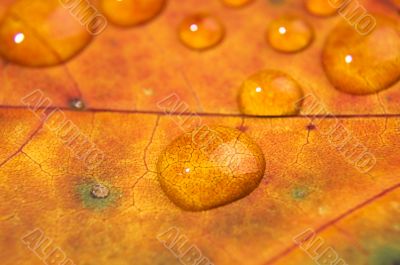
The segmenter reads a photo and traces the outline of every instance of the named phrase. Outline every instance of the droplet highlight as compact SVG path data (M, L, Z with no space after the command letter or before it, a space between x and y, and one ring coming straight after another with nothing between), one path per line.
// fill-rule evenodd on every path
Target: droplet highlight
M165 0L101 0L101 8L103 11L103 13L110 22L118 26L126 27L129 26L134 26L143 23L147 22L157 16L162 10L166 2Z
M312 28L310 24L304 20L297 17L287 15L280 18L273 20L270 24L267 30L266 34L268 43L275 49L282 52L296 52L304 49L311 44L314 37L314 33Z
M205 14L196 14L187 17L182 21L179 27L179 37L183 44L190 48L198 50L203 50L214 46L221 42L223 38L224 34L224 28L221 22L215 17L211 15Z
M161 188L172 202L184 210L195 211L205 210L225 205L248 195L258 186L264 174L265 168L264 156L258 145L248 136L239 130L220 126L202 126L189 133L185 133L168 145L159 158L157 166Z
M306 0L305 2L305 6L308 12L314 15L319 16L323 16L323 17L327 16L331 16L337 14L337 8L336 8L330 4L330 0Z
M233 7L235 8L244 6L254 1L252 0L222 0L223 4L227 5L225 6Z
M329 79L335 88L345 93L361 95L375 93L388 88L400 79L400 27L398 22L389 18L374 14L373 16L376 20L376 26L369 34L363 34L356 28L344 22L339 23L332 31L329 35L323 48L322 61L324 69Z
M297 114L300 110L302 102L303 94L302 89L298 83L288 75L282 72L275 70L263 70L251 76L244 81L240 88L238 100L241 113L249 115L266 116L281 116Z
M19 0L10 6L0 23L0 55L7 60L18 64L35 67L56 65L64 62L70 59L80 51L91 41L92 37L87 28L83 25L72 15L68 9L64 8L58 0ZM81 3L75 8L84 8L83 3Z

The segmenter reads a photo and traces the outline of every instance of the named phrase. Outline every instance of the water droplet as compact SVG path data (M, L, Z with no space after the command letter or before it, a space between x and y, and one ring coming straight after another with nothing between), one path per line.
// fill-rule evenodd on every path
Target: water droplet
M337 9L329 3L330 0L306 0L305 4L306 6L306 8L311 14L319 16L329 16L333 15L337 13Z
M105 185L97 183L93 185L91 189L91 194L94 198L103 199L107 197L108 197L109 193L109 189Z
M286 52L294 52L299 51L307 47L312 42L314 34L312 28L309 23L304 20L294 16L287 15L277 19L273 20L270 24L267 31L267 40L271 46L275 49L279 51Z
M165 4L166 0L145 0L147 1L139 0L101 0L101 7L106 18L112 23L119 26L133 26L149 21L160 13Z
M86 107L85 106L84 102L80 99L72 99L70 102L71 109L72 108L78 110L82 110Z
M265 116L270 116L293 115L299 112L301 106L303 94L302 90L298 83L289 76L282 72L274 70L264 70L253 75L246 79L241 86L239 93L239 108L243 114Z
M339 23L332 31L328 37L323 50L322 62L326 73L331 82L338 90L352 94L368 94L380 91L389 87L400 79L400 30L399 23L389 18L374 14L373 17L378 21L374 30L366 35L361 34L357 27L353 27L346 22Z
M83 206L83 207L97 211L101 211L111 207L112 206L116 206L118 200L121 198L122 194L120 190L106 183L101 183L97 181L93 180L86 180L85 182L77 184L75 190Z
M157 166L161 187L173 203L186 210L196 211L209 209L224 205L244 197L253 191L259 184L264 174L265 168L265 162L263 154L258 145L244 133L236 129L217 126L208 127L203 126L181 136L168 145L159 158Z
M240 7L248 4L252 2L254 0L222 0L222 1L226 6L233 7Z
M49 66L63 63L75 55L80 51L91 41L92 37L86 27L81 25L79 21L72 15L68 9L64 8L58 0L18 0L10 7L0 23L0 55L9 61L27 66ZM77 6L78 11L80 6Z
M204 14L197 14L186 17L181 23L179 27L179 36L182 42L187 46L191 48L200 50L205 49L212 47L216 45L222 40L224 33L224 28L221 22L215 17L210 15Z

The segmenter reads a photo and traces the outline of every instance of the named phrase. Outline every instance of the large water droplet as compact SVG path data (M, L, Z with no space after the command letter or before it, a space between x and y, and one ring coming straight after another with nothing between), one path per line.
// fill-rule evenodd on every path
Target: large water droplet
M241 86L239 94L239 105L240 109L243 114L264 116L273 116L292 115L298 113L301 106L303 94L302 90L298 83L285 73L274 70L264 70L253 75L246 79Z
M264 174L265 168L265 162L263 154L258 145L244 133L236 129L217 126L208 127L204 126L189 133L185 133L172 142L163 152L160 157L158 163L159 180L162 188L171 201L183 209L193 211L205 210L224 205L244 197L253 191L259 184Z
M216 17L206 14L196 14L187 17L182 21L179 27L179 36L182 42L187 46L194 49L200 49L198 50L209 48L218 44L222 40L224 33L224 28L222 24Z
M330 0L306 0L305 3L306 9L312 14L319 16L329 16L333 15L337 13L337 9L329 3Z
M87 21L87 26L83 25L67 8L64 8L58 0L18 0L10 7L0 23L0 53L2 57L12 62L28 66L49 66L59 64L69 59L85 47L90 41L92 37L88 29L91 21ZM85 7L83 3L75 8L78 10Z
M222 0L222 2L226 5L230 7L240 7L248 4L254 0Z
M121 26L132 26L149 21L157 15L162 9L166 1L164 0L101 0L101 6L104 14L110 22L116 25Z
M286 52L294 52L299 51L307 47L312 42L314 34L312 29L309 23L304 20L294 16L287 15L280 18L273 20L270 24L267 31L267 40L271 46L275 49L279 51Z
M399 23L391 19L374 14L373 16L376 20L376 27L369 33L365 35L361 25L350 26L346 21L341 23L335 27L328 37L324 47L322 59L324 68L327 75L331 82L337 89L347 93L356 94L367 94L374 93L387 88L396 82L400 79L400 30Z

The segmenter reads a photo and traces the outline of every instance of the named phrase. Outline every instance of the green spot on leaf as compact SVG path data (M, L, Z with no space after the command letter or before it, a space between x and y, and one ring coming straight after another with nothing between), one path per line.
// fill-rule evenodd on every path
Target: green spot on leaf
M400 265L400 246L393 247L389 246L385 246L377 249L372 255L368 264L371 265Z
M309 193L308 189L305 187L297 187L293 189L291 195L293 199L298 200L304 199Z
M122 194L117 190L106 183L103 183L92 181L83 183L76 187L76 191L84 207L89 209L96 210L103 210L115 204L118 199ZM97 184L101 184L109 188L109 193L107 197L103 198L96 198L92 193L93 187Z

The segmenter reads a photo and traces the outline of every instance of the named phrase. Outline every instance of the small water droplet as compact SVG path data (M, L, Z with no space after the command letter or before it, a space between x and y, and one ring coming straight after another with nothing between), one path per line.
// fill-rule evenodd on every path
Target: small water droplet
M71 101L70 99L70 104L71 108L78 110L82 110L86 107L85 106L84 102L80 99L72 99Z
M182 21L179 27L179 36L182 42L187 46L191 48L200 50L209 48L214 46L218 44L223 38L224 32L224 28L222 24L216 17L206 14L196 14L187 17Z
M337 13L337 9L330 4L329 0L306 0L305 4L306 6L306 8L311 14L319 16L331 16Z
M226 6L233 7L241 7L248 4L252 2L254 0L222 0L222 1Z
M274 70L264 70L253 75L246 79L241 86L239 93L239 108L243 114L265 116L270 116L293 115L299 112L301 105L301 98L304 96L301 88L296 81L286 74L282 72Z
M106 18L112 23L118 26L134 26L142 23L147 22L159 14L163 8L165 4L166 0L145 0L147 1L139 0L101 0L101 7Z
M109 196L109 188L102 184L97 183L93 185L90 192L93 197L93 198L102 199L103 199Z
M309 23L304 20L294 16L287 15L280 18L273 20L270 24L267 31L267 40L272 47L277 50L283 52L294 52L299 51L307 47L312 42L314 34L312 28Z
M387 17L374 14L373 15L377 22L376 26L370 34L362 35L358 28L350 25L346 22L339 23L332 31L329 35L323 49L322 61L326 73L330 81L338 90L352 94L370 94L380 91L389 87L400 79L400 28L399 23Z
M236 129L217 126L208 127L203 126L181 136L168 145L159 158L157 166L161 187L172 202L185 210L196 211L210 209L230 203L246 196L258 186L264 174L265 168L264 156L258 145L247 135Z
M21 65L37 67L57 65L66 61L75 55L80 51L91 41L92 37L86 27L79 22L75 17L71 15L68 9L63 7L59 0L18 0L12 4L0 22L0 55L7 60ZM76 8L77 10L85 4L81 3Z

